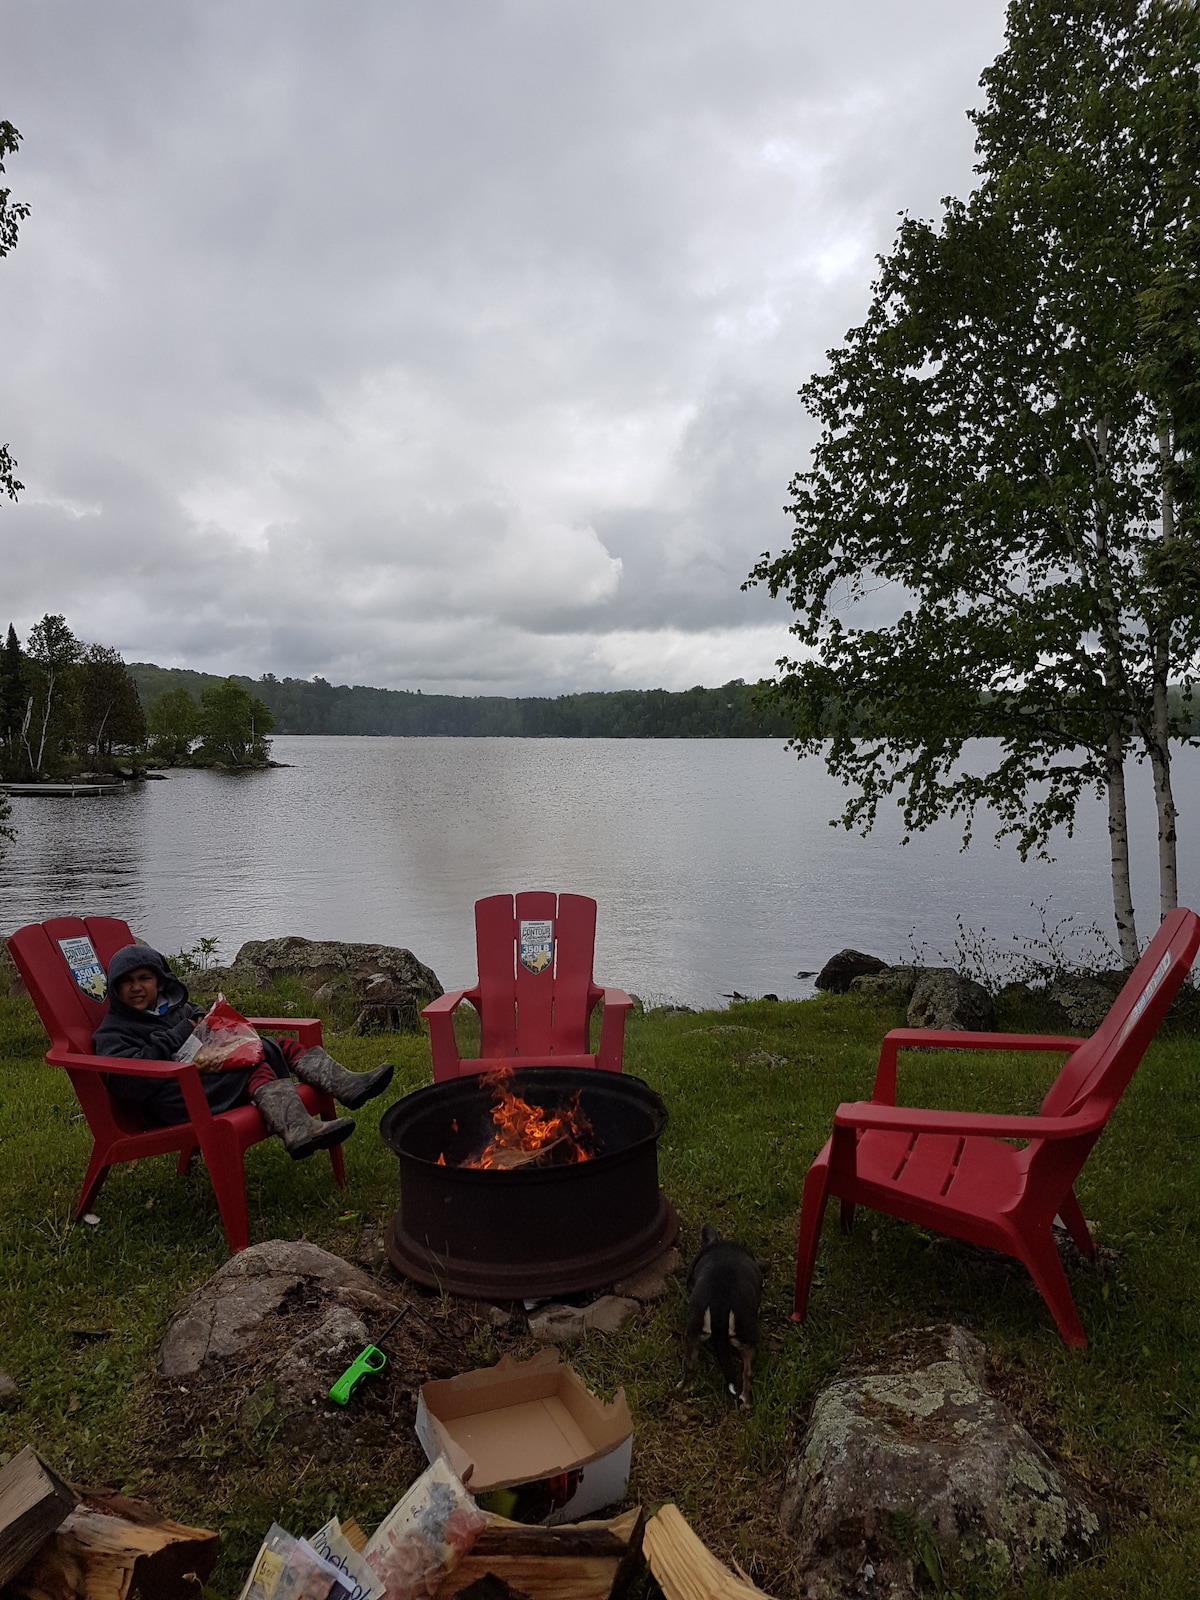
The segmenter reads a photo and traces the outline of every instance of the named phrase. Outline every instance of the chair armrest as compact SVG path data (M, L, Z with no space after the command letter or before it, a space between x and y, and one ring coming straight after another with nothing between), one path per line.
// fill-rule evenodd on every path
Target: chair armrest
M476 1001L478 989L446 992L422 1009L421 1015L429 1022L431 1055L435 1082L455 1077L459 1074L461 1058L453 1026L453 1011L465 1000Z
M457 991L449 991L431 1002L421 1010L421 1016L428 1019L438 1016L451 1014L468 995L467 989Z
M138 1077L166 1079L176 1077L190 1064L171 1060L152 1060L140 1058L85 1056L65 1051L50 1050L45 1057L48 1064L74 1070L80 1069L92 1072L113 1073Z
M48 1063L73 1071L80 1070L103 1074L115 1074L146 1079L175 1080L178 1084L193 1126L212 1124L213 1116L201 1084L199 1071L194 1064L175 1061L157 1061L138 1058L87 1056L52 1050L44 1057Z
M878 1131L894 1131L965 1136L976 1135L1008 1139L1061 1139L1090 1134L1104 1125L1105 1114L1063 1118L941 1111L858 1102L841 1104L835 1115L835 1128Z
M1070 1053L1087 1041L1073 1036L1063 1036L902 1028L889 1031L882 1042L872 1099L877 1104L894 1104L896 1093L897 1055L899 1050L920 1048L1029 1051L1060 1051Z
M300 1044L306 1048L322 1045L322 1024L319 1018L273 1018L253 1017L247 1019L257 1031L267 1030L273 1032L295 1033Z
M602 992L603 1010L599 1048L597 1054L597 1065L608 1070L619 1072L623 1070L623 1049L626 1016L633 1007L633 1000L626 992L616 988L604 988Z

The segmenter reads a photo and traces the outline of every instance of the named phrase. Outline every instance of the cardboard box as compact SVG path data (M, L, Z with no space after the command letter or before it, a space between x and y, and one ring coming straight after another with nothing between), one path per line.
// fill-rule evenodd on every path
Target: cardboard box
M505 1355L496 1366L425 1384L419 1392L416 1431L430 1462L443 1455L476 1498L501 1490L528 1489L578 1471L579 1477L565 1502L538 1519L548 1524L577 1520L619 1500L625 1493L631 1464L632 1423L623 1390L607 1405L594 1396L554 1348L546 1348L524 1363Z

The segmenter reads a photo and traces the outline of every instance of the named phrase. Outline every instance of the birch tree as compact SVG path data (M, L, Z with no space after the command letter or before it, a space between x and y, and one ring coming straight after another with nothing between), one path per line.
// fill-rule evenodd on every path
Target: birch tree
M48 751L52 762L57 760L64 744L70 739L75 718L75 667L81 655L81 645L61 615L46 614L31 631L27 642L26 655L33 684L31 715L25 720L24 739L29 765L35 775L41 775Z
M978 186L966 202L948 198L939 224L905 218L877 277L866 317L800 392L820 430L809 467L792 480L792 544L779 556L764 555L750 576L795 607L796 659L783 660L771 697L792 714L799 751L824 750L829 768L856 789L840 821L869 829L885 796L897 794L910 829L958 814L968 842L978 807L988 806L1023 854L1045 851L1054 828L1072 829L1080 797L1093 788L1107 795L1115 921L1123 959L1137 957L1124 786L1127 756L1150 761L1158 806L1160 911L1176 904L1176 839L1170 744L1187 733L1186 705L1200 657L1196 468L1199 347L1194 319L1200 233L1200 11L1181 0L1012 0L1005 49L981 80L986 105L975 114ZM1167 683L1184 686L1184 712L1172 712Z

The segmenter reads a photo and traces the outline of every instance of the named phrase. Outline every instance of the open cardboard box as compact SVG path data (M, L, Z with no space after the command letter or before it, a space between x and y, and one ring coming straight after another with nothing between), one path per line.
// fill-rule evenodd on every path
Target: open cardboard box
M623 1390L607 1405L594 1396L554 1348L546 1348L524 1363L505 1355L497 1365L424 1384L419 1393L415 1431L430 1461L443 1454L476 1499L504 1490L521 1490L522 1509L506 1513L530 1520L529 1507L542 1502L537 1519L549 1525L585 1517L619 1500L625 1493L631 1464L632 1423Z

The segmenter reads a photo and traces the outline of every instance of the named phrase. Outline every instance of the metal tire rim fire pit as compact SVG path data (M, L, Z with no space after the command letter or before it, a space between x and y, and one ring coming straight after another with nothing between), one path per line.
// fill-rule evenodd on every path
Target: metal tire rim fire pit
M599 1289L650 1264L674 1243L678 1232L677 1214L658 1186L657 1140L668 1119L664 1103L648 1085L634 1077L586 1068L535 1067L519 1069L511 1079L512 1091L549 1109L567 1105L576 1094L595 1132L596 1154L585 1161L498 1171L457 1165L486 1143L495 1093L481 1076L472 1075L422 1088L392 1105L381 1119L380 1134L400 1160L400 1205L386 1239L387 1255L395 1269L413 1280L457 1294L514 1300Z

